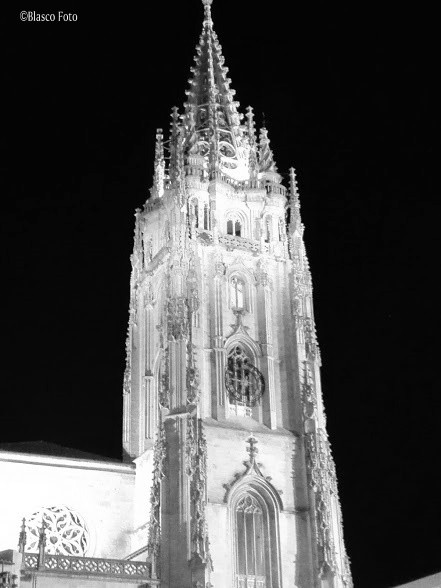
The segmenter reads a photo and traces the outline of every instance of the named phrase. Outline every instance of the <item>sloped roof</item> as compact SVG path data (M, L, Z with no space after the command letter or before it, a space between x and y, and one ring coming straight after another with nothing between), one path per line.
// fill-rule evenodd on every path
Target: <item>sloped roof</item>
M67 458L92 460L116 463L121 463L119 460L72 448L59 445L54 443L39 440L37 441L11 442L5 443L0 443L0 451L16 452L20 453L58 457L63 457Z

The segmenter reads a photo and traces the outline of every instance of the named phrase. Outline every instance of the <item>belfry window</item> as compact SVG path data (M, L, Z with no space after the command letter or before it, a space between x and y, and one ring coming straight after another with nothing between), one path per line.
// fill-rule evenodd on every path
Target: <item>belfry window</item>
M266 588L266 578L265 563L268 539L265 536L264 514L261 506L258 502L255 497L247 493L238 501L235 511L236 533L236 575L237 579L236 584L237 588L247 588L250 586L257 588Z
M226 223L227 234L232 235L238 237L242 237L244 232L244 219L241 215L236 212L231 211L231 212L227 214Z
M229 394L229 402L235 404L250 407L254 407L259 403L264 391L264 380L262 375L258 369L253 365L241 345L236 345L228 355L227 366L225 380L226 387Z
M231 307L235 309L245 309L245 285L243 281L236 276L232 276L230 283L230 297Z

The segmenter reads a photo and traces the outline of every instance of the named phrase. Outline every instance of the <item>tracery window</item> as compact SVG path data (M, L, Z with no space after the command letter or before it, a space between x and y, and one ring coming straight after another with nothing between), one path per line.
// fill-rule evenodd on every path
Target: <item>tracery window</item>
M90 542L90 535L84 520L78 513L64 506L53 506L42 508L34 513L26 519L26 532L27 536L26 551L31 552L38 552L39 534L43 520L46 528L46 552L50 554L55 554L79 556L83 556L87 553Z
M265 526L263 509L254 496L247 493L238 501L235 511L236 535L236 573L237 581L236 583L238 588L266 588L265 555L268 549L268 539L265 535Z
M230 281L230 299L231 307L235 309L245 309L245 283L241 279L236 276L233 276Z
M262 375L258 369L252 365L250 359L241 345L236 345L231 351L228 356L225 381L229 397L231 403L251 407L256 406L259 402L264 391L264 380Z

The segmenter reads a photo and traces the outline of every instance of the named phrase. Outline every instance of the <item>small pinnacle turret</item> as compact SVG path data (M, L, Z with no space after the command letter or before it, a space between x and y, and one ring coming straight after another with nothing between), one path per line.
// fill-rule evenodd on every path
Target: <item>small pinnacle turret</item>
M289 184L290 182L289 197L290 219L290 228L291 232L302 229L302 225L300 213L300 203L295 170L292 166L289 171L290 177Z
M270 172L277 173L277 168L274 159L273 153L270 147L270 141L268 137L268 130L263 126L260 131L259 142L259 150L258 154L259 164L259 171L262 173Z
M162 129L157 129L156 136L155 153L154 170L154 174L153 193L154 197L160 197L163 195L164 187L165 159L164 155L164 151L163 136Z

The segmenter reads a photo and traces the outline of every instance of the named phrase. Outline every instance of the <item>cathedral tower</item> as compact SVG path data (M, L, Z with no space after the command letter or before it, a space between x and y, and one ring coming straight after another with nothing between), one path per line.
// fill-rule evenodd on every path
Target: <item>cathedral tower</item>
M132 265L130 315L127 343L127 366L124 379L124 450L127 459L133 459L151 485L148 540L153 573L166 588L288 588L346 588L353 586L344 545L335 470L327 435L320 381L320 356L315 333L311 279L304 243L298 191L293 168L288 189L281 184L266 127L257 132L252 107L240 111L213 25L210 0L204 0L204 20L184 109L172 108L169 134L157 130L153 185L143 210L137 210ZM140 531L146 541L147 528Z

